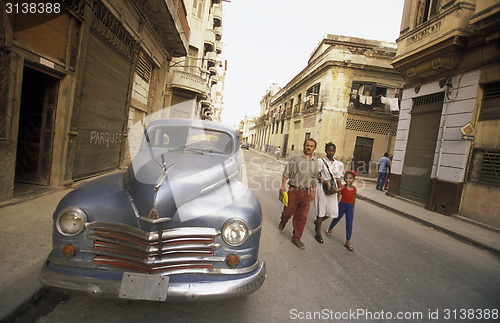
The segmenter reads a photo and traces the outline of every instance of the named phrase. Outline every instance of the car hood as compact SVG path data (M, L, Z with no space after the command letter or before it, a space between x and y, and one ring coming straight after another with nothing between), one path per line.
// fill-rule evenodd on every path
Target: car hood
M159 218L173 217L182 205L209 191L227 183L230 179L239 175L239 161L237 155L229 155L209 154L201 155L185 153L184 154L168 153L153 159L146 154L137 156L129 167L125 176L125 185L140 216L154 218L157 214ZM163 171L162 163L167 171Z

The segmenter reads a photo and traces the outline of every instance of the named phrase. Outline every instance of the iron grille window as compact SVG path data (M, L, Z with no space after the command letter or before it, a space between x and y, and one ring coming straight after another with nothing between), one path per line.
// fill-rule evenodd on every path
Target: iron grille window
M491 186L500 187L500 150L474 149L472 159L469 176L469 180L470 182L482 184Z
M152 64L143 52L139 52L137 66L136 72L142 79L148 83L150 82L153 66Z
M490 83L485 85L483 89L483 98L482 107L480 115L480 121L489 120L496 120L500 119L500 82L496 82L494 83Z
M346 124L346 129L349 130L378 134L385 135L395 135L395 130L397 130L395 127L391 127L391 124L372 121L352 119L348 117Z
M432 94L413 98L413 104L412 108L411 113L419 113L432 112L441 110L443 105L444 99L444 92L439 92Z

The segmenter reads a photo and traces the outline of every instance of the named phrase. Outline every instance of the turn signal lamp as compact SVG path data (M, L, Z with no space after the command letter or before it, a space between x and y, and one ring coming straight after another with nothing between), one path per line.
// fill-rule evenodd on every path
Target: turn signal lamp
M77 254L78 250L78 248L73 244L68 244L64 246L63 245L61 252L62 250L62 254L67 258L72 258Z
M226 257L226 263L230 268L234 268L240 263L240 259L238 255L234 254L228 254Z

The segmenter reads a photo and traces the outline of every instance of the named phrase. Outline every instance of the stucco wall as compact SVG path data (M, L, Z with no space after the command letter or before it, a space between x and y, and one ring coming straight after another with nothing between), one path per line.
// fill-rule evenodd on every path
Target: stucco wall
M460 210L460 215L482 223L486 223L489 225L500 229L500 210L497 203L492 203L492 201L500 201L500 188L489 187L484 185L480 185L472 183L466 183L464 186L463 198Z
M470 142L463 140L460 128L469 122L473 121L480 71L473 71L454 76L452 80L453 85L445 99L443 106L434 159L431 177L456 183L464 181L467 160L470 147ZM392 172L396 174L402 174L406 148L411 121L412 98L434 93L445 91L445 87L441 88L436 80L422 85L417 94L414 88L408 88L404 90L399 119L394 155Z

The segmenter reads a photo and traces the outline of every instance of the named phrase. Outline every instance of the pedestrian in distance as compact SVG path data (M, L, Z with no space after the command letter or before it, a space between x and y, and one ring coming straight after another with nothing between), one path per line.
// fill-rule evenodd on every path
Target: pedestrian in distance
M378 166L378 175L376 185L376 189L382 191L383 189L388 172L390 172L390 159L388 158L389 154L386 152L382 158L380 158L377 164Z
M351 245L351 241L353 226L354 214L354 210L357 188L353 184L357 175L356 171L346 171L344 177L345 185L342 186L340 194L341 194L341 199L339 203L339 216L333 219L328 230L326 230L326 235L331 238L332 234L332 230L345 214L346 222L346 239L344 247L350 251L353 251L353 247Z
M280 158L282 153L281 151L282 151L280 146L279 145L275 152L275 156L278 160Z
M316 188L318 180L318 160L313 155L316 148L316 140L309 138L304 141L302 154L297 154L291 158L285 167L282 178L282 182L280 190L280 195L287 191L286 186L288 182L288 206L284 207L279 225L279 230L283 230L289 220L293 215L293 232L292 243L300 249L304 250L305 246L301 240L303 231L306 225L310 204L314 200Z
M334 157L336 150L336 146L331 141L325 145L326 157L318 159L319 177L319 186L316 192L315 199L316 220L314 221L315 227L315 240L319 243L323 243L322 231L321 227L324 220L328 218L334 218L338 217L338 197L337 193L341 191L344 168L343 164Z

